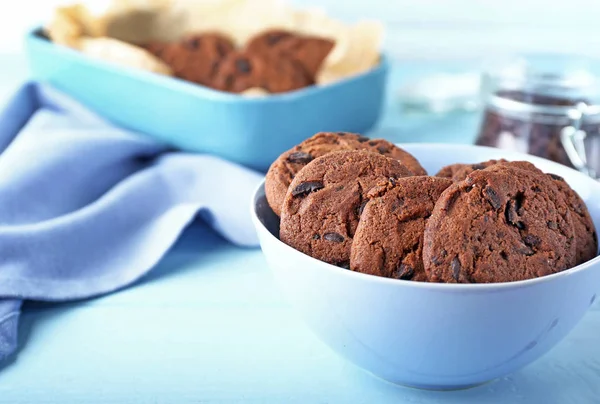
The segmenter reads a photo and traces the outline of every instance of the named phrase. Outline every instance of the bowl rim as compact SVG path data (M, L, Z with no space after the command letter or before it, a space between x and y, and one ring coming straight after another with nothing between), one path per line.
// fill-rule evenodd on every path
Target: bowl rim
M561 278L568 277L591 268L600 262L600 255L597 254L594 258L581 264L553 274L531 279L509 282L485 283L474 283L470 284L460 283L445 283L417 282L410 280L395 279L357 272L335 266L307 255L286 244L273 235L264 225L258 217L256 210L256 203L259 195L264 193L264 178L256 188L252 195L251 204L251 216L257 232L263 233L273 241L291 253L336 274L353 277L377 283L450 292L468 292L472 293L496 291L511 289L527 288L554 281ZM579 176L595 186L600 188L600 183L574 169L570 168L549 160L527 154L483 146L459 144L437 143L396 143L397 146L408 149L425 149L442 148L450 153L454 149L470 148L474 150L489 151L510 154L503 157L513 161L520 159L534 162L541 162L572 171L575 175ZM260 238L262 247L262 238Z
M176 91L185 92L197 96L221 102L227 102L261 104L289 102L319 94L325 91L330 91L372 76L386 75L390 67L389 57L381 50L379 63L366 71L343 78L337 81L320 85L315 84L288 92L272 94L262 97L250 97L218 90L183 80L176 77L158 74L141 69L118 65L102 60L86 56L74 49L54 43L48 38L42 36L44 27L36 26L28 31L26 35L26 42L33 42L52 49L66 58L85 64L94 66L115 74L138 80L142 77L148 82L166 87Z

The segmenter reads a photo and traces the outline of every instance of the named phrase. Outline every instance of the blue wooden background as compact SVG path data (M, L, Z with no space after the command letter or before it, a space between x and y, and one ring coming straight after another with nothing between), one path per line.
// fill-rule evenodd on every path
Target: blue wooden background
M597 303L571 335L545 358L515 374L472 390L445 393L420 391L390 385L365 373L335 356L308 331L283 299L259 250L235 249L201 224L194 225L157 269L136 287L96 300L57 305L29 304L23 316L20 341L23 347L16 359L0 366L0 403L210 403L233 402L268 403L353 403L494 404L517 403L583 404L600 402L600 352L598 341L600 313ZM376 134L400 141L469 142L476 131L476 116L461 114L413 117L402 114L394 100L393 90L403 83L428 72L469 69L484 57L519 50L548 50L600 53L597 24L600 2L578 0L553 2L508 0L501 2L458 0L295 0L299 3L323 5L342 18L372 17L384 19L389 29L385 47L396 58L386 113ZM41 20L53 1L23 0L11 3L10 11L0 13L0 100L4 100L28 75L20 48L22 31Z

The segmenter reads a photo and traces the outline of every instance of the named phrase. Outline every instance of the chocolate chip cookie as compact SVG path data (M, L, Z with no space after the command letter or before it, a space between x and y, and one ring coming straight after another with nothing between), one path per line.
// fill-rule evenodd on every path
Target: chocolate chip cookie
M436 202L444 190L453 183L450 179L436 177L414 176L388 181L383 185L374 187L367 195L367 203L364 208L352 243L350 265L352 270L368 274L404 280L427 281L422 259L423 235L426 222L430 216Z
M449 178L455 181L461 181L465 179L467 175L474 171L483 169L498 163L507 162L507 160L501 159L497 160L489 160L484 162L472 164L467 164L459 163L446 166L441 169L436 175L438 177Z
M236 51L227 55L219 65L212 87L225 91L239 93L250 88L262 88L271 93L280 93L299 89L311 83L300 66L292 60L286 58L242 51Z
M550 179L562 194L570 211L574 226L576 246L576 266L591 259L597 255L598 245L596 229L585 203L577 193L568 184L562 177L554 174L546 174L530 163L525 161L508 162L501 160L498 164L506 164L533 172Z
M397 159L416 175L426 175L425 171L414 157L407 152L384 140L373 140L357 134L345 132L320 132L280 155L278 159L272 164L266 176L265 185L266 195L270 206L277 215L281 216L281 207L289 186L297 172L314 159L333 151L346 150L355 150L360 149L374 152Z
M270 54L275 51L282 40L289 38L295 38L297 35L289 31L278 29L273 29L258 34L251 38L246 45L245 48L249 53L258 54Z
M274 49L282 54L294 60L300 64L309 78L314 82L316 76L326 58L332 50L334 46L334 42L328 39L309 36L294 36L282 39Z
M573 220L566 200L553 181L548 178L510 163L492 165L484 170L473 171L464 181L454 183L444 192L436 204L432 214L425 227L423 254L424 267L430 281L454 283L483 283L516 281L538 277L562 271L573 266L576 261L576 243Z
M461 163L455 163L457 164L453 164L442 167L435 175L436 177L447 178L451 179L457 171L465 166L465 164Z
M427 175L426 171L420 164L416 158L403 149L384 139L373 139L367 140L361 139L355 147L359 150L365 150L378 153L398 160L403 164L415 175Z
M596 229L585 203L581 198L566 182L563 178L554 174L547 174L554 182L554 183L563 194L571 213L574 222L575 236L577 244L576 266L597 256L598 244Z
M181 41L185 47L192 50L201 51L211 54L216 54L222 57L236 49L231 39L223 35L216 33L203 33L201 34L192 34L184 37Z
M157 42L146 45L147 49L170 66L176 76L182 79L204 85L210 85L217 72L218 66L227 54L233 51L234 47L233 43L227 37L217 34L207 34L189 36L176 43L161 43Z
M246 46L247 52L287 57L297 62L303 69L308 78L313 82L317 73L325 59L332 50L335 44L332 40L320 37L299 35L285 30L272 30L259 34L250 40Z
M312 161L297 173L290 186L282 207L280 230L280 240L300 251L317 259L336 265L348 268L352 241L359 221L361 206L368 191L376 185L389 179L393 180L413 175L408 169L398 161L375 153L351 150L331 152Z
M576 265L580 264L594 258L597 254L598 246L597 235L594 224L584 202L576 192L566 183L562 177L552 174L545 174L531 163L523 161L511 162L500 158L500 160L491 160L476 164L457 164L445 167L440 172L444 171L443 174L453 171L452 180L457 181L462 181L472 172L478 170L497 164L506 164L533 172L542 175L546 175L554 181L554 183L562 193L571 212L571 216L575 227L575 234L577 249Z

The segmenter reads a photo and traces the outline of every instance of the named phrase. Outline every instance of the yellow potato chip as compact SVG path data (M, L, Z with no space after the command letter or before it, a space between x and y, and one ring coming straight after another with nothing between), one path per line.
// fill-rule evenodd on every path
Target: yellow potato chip
M172 75L172 71L170 67L147 51L141 48L121 41L113 38L102 37L98 38L93 38L88 37L80 39L78 49L87 56L123 66L141 69L164 75Z

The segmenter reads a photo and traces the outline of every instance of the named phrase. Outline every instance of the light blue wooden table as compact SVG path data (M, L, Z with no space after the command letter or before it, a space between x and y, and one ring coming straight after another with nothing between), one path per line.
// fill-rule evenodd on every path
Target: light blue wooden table
M281 296L260 251L240 249L231 246L199 222L189 229L171 252L150 275L134 287L99 299L59 305L30 304L25 307L20 331L22 348L15 360L4 365L0 371L0 403L202 403L211 402L290 403L557 403L600 403L600 306L596 305L567 339L543 359L515 374L471 390L452 392L428 392L399 387L377 379L337 357L308 331ZM399 141L471 142L476 129L476 118L471 115L436 117L403 116L391 101L376 134ZM11 61L0 82L2 97L15 87L24 74L19 64ZM428 66L406 65L395 70L390 86L426 70Z

